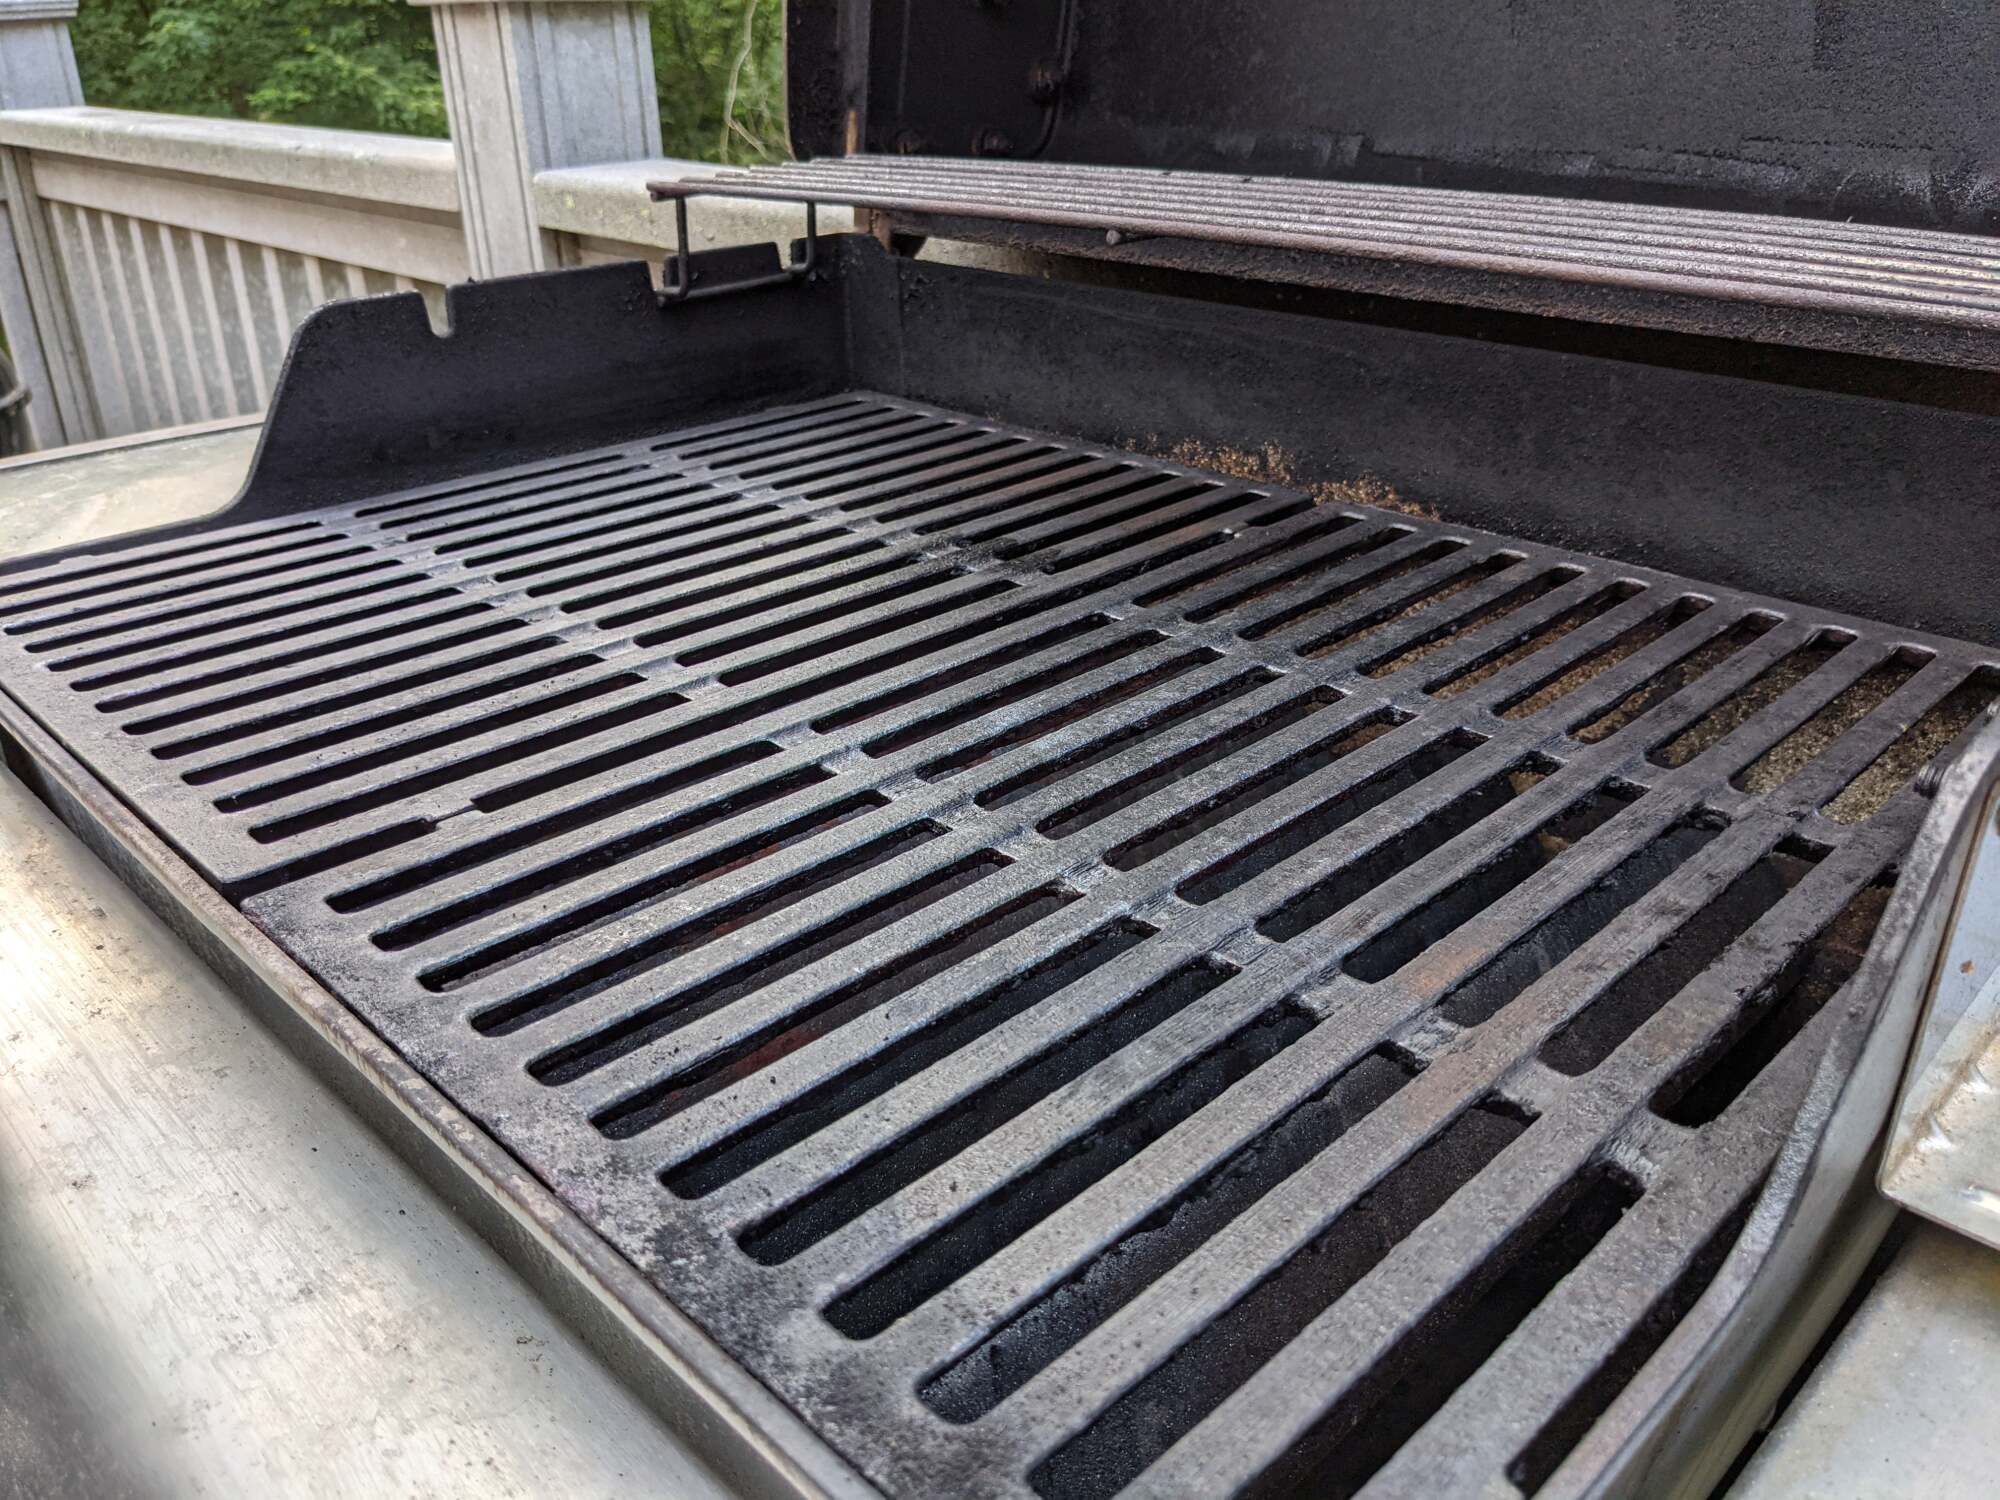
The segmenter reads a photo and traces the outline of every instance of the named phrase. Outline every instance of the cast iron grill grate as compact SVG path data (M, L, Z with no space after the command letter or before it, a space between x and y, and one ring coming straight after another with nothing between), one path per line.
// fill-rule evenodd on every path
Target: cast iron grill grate
M1562 1462L1706 1286L1783 1138L1924 806L1909 782L2000 690L1991 659L1972 648L1524 543L857 393L403 495L89 553L0 577L0 645L8 688L216 884L513 1151L877 1483L892 1494L1499 1493L1560 1487Z

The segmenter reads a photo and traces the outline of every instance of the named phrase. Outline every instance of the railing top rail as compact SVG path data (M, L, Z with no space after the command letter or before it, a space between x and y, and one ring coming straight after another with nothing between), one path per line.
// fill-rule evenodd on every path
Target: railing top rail
M635 247L674 247L677 243L674 212L651 201L647 184L714 172L715 164L657 156L647 159L542 170L533 179L534 200L542 228ZM704 203L691 222L691 250L776 240L784 244L805 231L803 212L793 206L743 201L718 200ZM822 211L820 228L827 233L852 228L852 215L840 207Z
M0 145L68 154L130 166L180 172L450 213L459 210L459 191L450 141L370 132L163 114L85 106L0 111Z

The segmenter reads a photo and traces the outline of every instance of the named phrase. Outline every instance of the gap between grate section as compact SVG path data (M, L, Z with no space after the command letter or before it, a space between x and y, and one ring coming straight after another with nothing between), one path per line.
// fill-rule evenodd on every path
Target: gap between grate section
M1925 805L1910 783L2000 692L1991 652L1582 556L857 392L575 457L295 516L86 551L0 575L0 682L171 842L886 1491L1079 1499L1116 1494L1536 1492L1708 1285L1787 1129Z
M843 157L702 172L648 184L659 198L715 196L786 202L828 202L910 216L951 236L977 235L981 223L1035 226L1059 232L1047 247L1134 261L1602 321L1625 322L1820 348L1919 357L1992 369L2000 358L2000 258L1982 236L1829 220L1402 185L1063 163L916 155ZM1176 246L1245 252L1229 262L1186 257Z

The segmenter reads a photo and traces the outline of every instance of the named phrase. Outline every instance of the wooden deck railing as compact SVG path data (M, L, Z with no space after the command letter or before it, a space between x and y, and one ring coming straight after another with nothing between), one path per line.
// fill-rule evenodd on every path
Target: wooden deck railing
M28 413L36 444L44 447L260 411L268 400L293 328L315 306L332 299L417 289L441 319L445 285L465 279L637 256L659 262L674 243L673 216L650 206L642 184L689 165L657 158L658 122L644 7L612 0L500 4L485 0L431 0L443 65L453 141L103 109L83 103L66 30L74 0L0 0L0 326L31 399ZM787 238L799 232L799 214L776 206L716 205L692 229L704 244Z

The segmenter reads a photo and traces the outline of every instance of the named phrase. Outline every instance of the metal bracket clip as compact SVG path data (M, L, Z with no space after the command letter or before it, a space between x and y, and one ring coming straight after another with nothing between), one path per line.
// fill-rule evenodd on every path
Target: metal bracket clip
M806 227L803 257L790 261L778 272L696 287L697 276L691 264L688 200L707 191L702 184L668 181L648 183L648 192L655 202L671 198L675 206L677 247L672 264L674 274L662 290L664 301L675 303L726 295L792 282L808 277L815 268L818 250L817 205L811 200L805 201Z

